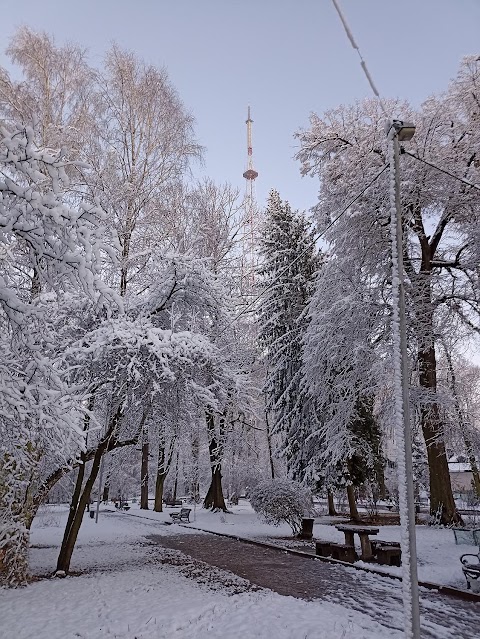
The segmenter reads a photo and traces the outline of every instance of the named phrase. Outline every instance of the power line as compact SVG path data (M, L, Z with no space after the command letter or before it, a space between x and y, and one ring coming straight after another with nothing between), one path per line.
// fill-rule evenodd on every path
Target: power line
M388 119L388 115L383 101L378 91L357 43L342 11L337 0L331 0L337 12L346 34L352 46L357 53L360 59L360 63L364 73L374 94L379 101L382 111ZM402 153L406 154L423 163L461 182L467 186L480 190L480 186L465 179L461 178L442 168L424 159L419 157L414 154L402 149Z
M440 172L445 174L461 182L467 186L480 190L480 186L456 175L422 158L418 157L418 156L403 149L402 153L411 157L435 169Z
M345 17L341 10L337 0L332 0L334 6L342 23L346 34L352 46L357 52L360 59L360 64L370 86L374 94L377 98L384 114L387 118L389 118L383 101L378 91L371 75L367 67L366 61L363 57L359 47L354 38L353 34L348 25Z
M376 181L386 170L390 166L387 163L376 176L365 186L363 190L352 199L331 221L307 246L292 262L278 273L275 279L264 289L241 311L236 315L222 333L241 317L241 316L245 314L270 290L276 285L280 277L290 270L291 266L303 257L325 234L348 210Z

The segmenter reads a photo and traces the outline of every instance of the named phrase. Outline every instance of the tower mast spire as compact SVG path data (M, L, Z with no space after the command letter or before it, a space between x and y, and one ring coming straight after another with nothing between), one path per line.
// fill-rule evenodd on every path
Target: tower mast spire
M243 177L247 180L247 188L249 184L253 191L253 182L258 176L258 172L254 169L253 162L252 132L252 123L250 106L248 106L247 118L246 122L247 128L247 170L243 173Z
M246 182L245 205L245 230L243 250L243 267L244 273L242 280L247 281L249 286L253 286L255 266L255 234L257 223L255 212L255 195L254 184L255 180L258 176L258 172L254 169L253 156L252 133L252 127L253 121L251 117L251 110L249 105L248 107L246 123L247 127L247 166L243 176Z

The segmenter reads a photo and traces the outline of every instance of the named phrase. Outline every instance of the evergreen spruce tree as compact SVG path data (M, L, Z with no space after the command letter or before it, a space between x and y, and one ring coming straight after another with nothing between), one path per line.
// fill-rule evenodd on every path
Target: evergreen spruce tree
M258 313L259 331L259 342L266 365L266 377L264 389L267 411L270 419L272 433L282 433L282 448L287 460L289 474L295 479L303 479L302 467L304 435L302 436L303 420L301 415L306 409L299 400L301 384L302 348L302 338L307 322L305 311L311 295L315 274L319 264L319 254L315 246L312 227L304 214L292 211L288 202L282 202L278 191L272 190L269 197L260 247L263 262L260 271L261 287L265 290Z

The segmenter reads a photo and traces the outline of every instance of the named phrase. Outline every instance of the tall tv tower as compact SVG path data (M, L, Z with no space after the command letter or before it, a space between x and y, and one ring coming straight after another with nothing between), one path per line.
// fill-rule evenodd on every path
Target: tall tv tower
M258 172L254 169L253 160L252 133L252 122L250 106L248 106L247 118L246 122L247 128L247 167L243 175L245 179L246 183L244 214L245 227L243 255L243 267L244 275L242 279L247 281L250 286L253 285L255 264L255 234L257 223L256 217L255 194L254 182L258 176Z
M247 168L243 175L246 180L247 192L253 199L253 191L254 181L258 176L258 172L254 169L253 164L252 134L252 125L253 121L251 118L250 106L248 106L248 113L246 122L247 128Z

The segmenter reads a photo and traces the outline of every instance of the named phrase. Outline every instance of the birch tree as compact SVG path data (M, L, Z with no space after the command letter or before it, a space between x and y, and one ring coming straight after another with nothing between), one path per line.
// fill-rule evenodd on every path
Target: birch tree
M201 148L194 139L193 118L185 109L165 70L149 65L115 45L107 54L103 70L95 72L97 113L95 130L85 151L90 170L83 176L93 195L107 212L118 237L120 271L112 275L123 297L130 286L143 288L148 282L148 275L154 265L152 248L159 244L165 246L166 240L163 220L169 210L171 194L179 187L187 174L192 160L201 158Z
M27 27L21 27L14 35L6 51L8 57L21 73L21 79L17 80L12 77L5 68L0 68L0 105L1 117L9 122L31 127L34 132L34 140L38 147L58 151L62 148L70 160L78 160L85 143L87 133L93 124L94 104L94 74L88 64L86 50L75 44L57 45L52 37L44 32L37 32ZM78 168L70 173L70 179L78 172Z

